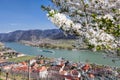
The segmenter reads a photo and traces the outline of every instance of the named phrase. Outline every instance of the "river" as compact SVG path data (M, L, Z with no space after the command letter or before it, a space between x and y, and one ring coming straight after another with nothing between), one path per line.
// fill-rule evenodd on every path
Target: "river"
M47 49L35 47L28 46L18 43L14 42L10 43L11 42L7 42L3 44L6 44L4 45L11 48L17 51L18 52L24 53L24 54L37 56L38 55L43 55L47 57L53 57L57 58L62 57L68 60L74 61L74 62L78 61L85 62L87 60L91 63L95 63L100 64L114 66L119 67L120 65L120 61L115 61L117 62L113 63L111 58L106 58L104 59L102 54L104 53L102 52L94 52L87 50L74 51L68 50L61 50L51 49ZM53 53L49 52L45 51L47 52L45 52L41 50L46 50L53 51Z

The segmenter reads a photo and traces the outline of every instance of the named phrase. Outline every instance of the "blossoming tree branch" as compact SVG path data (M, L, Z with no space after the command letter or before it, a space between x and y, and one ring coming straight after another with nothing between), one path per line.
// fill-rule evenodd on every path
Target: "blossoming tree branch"
M59 28L66 32L66 33L73 34L83 39L81 40L89 46L87 47L93 50L93 51L102 50L106 51L106 52L116 55L118 58L120 55L120 0L51 0L51 2L55 5L49 6L40 6L49 13L47 15L49 19L52 23L53 23Z

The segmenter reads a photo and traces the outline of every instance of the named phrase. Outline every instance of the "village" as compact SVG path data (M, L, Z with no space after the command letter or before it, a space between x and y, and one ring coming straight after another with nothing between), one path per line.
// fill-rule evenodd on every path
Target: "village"
M5 60L10 58L14 58L24 56L26 55L18 52L17 52L14 50L10 48L4 46L4 44L0 42L0 59L1 61L5 59Z

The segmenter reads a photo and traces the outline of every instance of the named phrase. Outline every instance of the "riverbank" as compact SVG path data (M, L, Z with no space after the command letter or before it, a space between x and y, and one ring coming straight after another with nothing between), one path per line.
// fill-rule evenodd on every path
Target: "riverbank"
M25 54L18 52L8 47L7 47L2 43L0 43L1 44L3 45L0 45L0 61L1 59L0 63L2 60L2 62L7 60L7 59L20 57L23 56L25 56Z
M36 47L46 48L53 49L60 49L73 50L73 51L78 50L86 50L87 48L87 46L77 48L75 47L76 39L74 40L75 39L69 40L59 40L45 39L41 39L43 40L35 41L20 41L20 43L24 44L24 45Z

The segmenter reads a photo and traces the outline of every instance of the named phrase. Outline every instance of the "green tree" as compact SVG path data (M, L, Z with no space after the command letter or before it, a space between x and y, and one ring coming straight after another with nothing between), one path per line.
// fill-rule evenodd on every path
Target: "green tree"
M84 43L91 49L94 51L100 50L104 50L105 52L110 53L109 55L115 54L114 55L114 56L119 57L120 47L120 5L120 1L118 0L51 0L51 2L55 5L53 6L41 6L44 11L45 9L48 13L47 15L50 21L56 25L57 27L61 29L68 34L73 34L81 38L79 42Z

